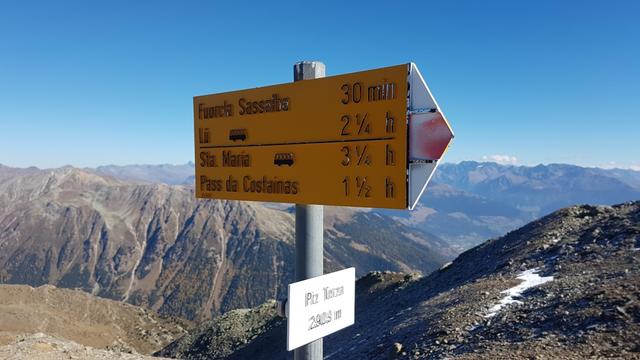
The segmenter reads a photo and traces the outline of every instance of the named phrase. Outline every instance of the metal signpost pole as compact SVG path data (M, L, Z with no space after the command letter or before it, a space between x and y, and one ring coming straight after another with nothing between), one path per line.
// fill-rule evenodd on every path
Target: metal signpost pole
M304 205L296 204L295 223L295 230L296 238L295 249L296 253L295 272L295 280L299 281L322 275L323 275L323 205ZM325 77L325 65L320 62L299 62L294 65L294 81L308 80ZM315 341L294 350L294 360L321 360L323 357L323 339L319 339Z

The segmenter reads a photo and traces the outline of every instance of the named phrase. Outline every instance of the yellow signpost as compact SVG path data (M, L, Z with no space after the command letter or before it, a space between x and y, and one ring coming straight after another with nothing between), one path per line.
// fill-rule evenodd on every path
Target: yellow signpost
M407 101L409 64L336 76L232 92L194 97L194 116L196 175L196 196L202 198L245 200L405 209L407 205L407 180L408 158Z
M416 206L453 136L452 131L414 63L324 78L324 64L317 62L300 62L293 67L296 82L246 90L193 97L196 172L195 183L196 196L202 198L296 203L296 279L301 289L313 288L306 279L335 283L334 274L323 275L323 207L318 205L356 206L378 208L412 209ZM318 302L312 291L304 290L306 301L302 307L316 314L319 326L309 328L304 314L294 314L293 319L305 319L287 323L287 341L289 350L295 349L295 359L322 359L322 337L350 324L353 320L339 321L342 308L337 310L335 300L328 312L317 313L322 307L306 308ZM345 314L354 312L355 300L344 301ZM296 295L289 304L302 304L302 298ZM352 275L344 287L354 286Z

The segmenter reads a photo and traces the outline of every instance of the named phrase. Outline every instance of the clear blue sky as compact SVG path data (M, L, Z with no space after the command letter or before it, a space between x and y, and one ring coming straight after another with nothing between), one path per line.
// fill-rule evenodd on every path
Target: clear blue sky
M193 159L192 96L197 95L292 81L292 64L299 60L322 60L331 75L414 61L418 65L457 134L446 161L479 160L496 155L516 157L519 164L562 162L584 165L640 166L640 0L584 1L471 1L414 1L318 2L310 9L297 2L202 2L62 1L58 2L8 1L0 2L0 163L12 166L54 167L69 164L77 166L143 163L184 163Z

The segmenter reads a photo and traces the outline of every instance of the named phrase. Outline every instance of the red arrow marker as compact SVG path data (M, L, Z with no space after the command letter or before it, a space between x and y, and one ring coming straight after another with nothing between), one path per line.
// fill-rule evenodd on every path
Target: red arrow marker
M410 152L409 150L410 160L439 160L442 156L453 138L453 134L449 126L441 113L437 112L429 113L411 114L409 122L409 131L410 135L409 142Z
M409 76L410 85L409 108L409 146L408 183L409 187L408 206L410 210L417 205L422 194L425 190L437 167L442 157L446 151L453 137L453 132L445 117L438 106L420 72L415 64L411 64Z

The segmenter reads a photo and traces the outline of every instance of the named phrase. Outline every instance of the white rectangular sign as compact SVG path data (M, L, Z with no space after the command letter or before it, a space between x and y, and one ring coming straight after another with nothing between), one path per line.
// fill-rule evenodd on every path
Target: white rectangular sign
M289 284L288 292L287 351L292 350L354 324L355 302L355 269L354 267L294 283Z

